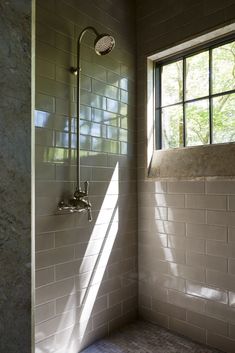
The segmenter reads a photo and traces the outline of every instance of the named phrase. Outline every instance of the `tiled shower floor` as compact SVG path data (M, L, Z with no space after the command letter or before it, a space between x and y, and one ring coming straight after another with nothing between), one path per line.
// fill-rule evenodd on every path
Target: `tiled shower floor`
M180 336L174 334L160 327L141 321L137 321L117 331L108 337L98 341L81 352L84 353L217 353L221 352L215 349L211 349L206 346L198 344Z

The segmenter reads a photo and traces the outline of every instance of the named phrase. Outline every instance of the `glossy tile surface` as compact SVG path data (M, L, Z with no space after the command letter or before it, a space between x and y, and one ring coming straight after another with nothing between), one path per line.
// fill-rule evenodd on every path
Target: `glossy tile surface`
M36 142L36 353L54 353L77 352L97 338L108 334L109 330L129 321L137 315L137 277L136 174L134 97L135 97L134 15L131 2L120 0L117 12L115 0L109 4L105 1L56 1L37 1L36 45L36 105L35 118ZM80 140L81 152L81 170L82 188L84 181L89 180L89 198L92 205L93 221L89 223L86 214L65 214L57 212L57 205L60 200L69 198L74 194L76 179L76 78L70 73L70 67L76 64L76 43L79 33L87 26L95 26L99 32L109 33L116 38L116 48L107 56L99 57L94 53L93 45L95 37L92 32L86 32L81 45L81 136Z
M137 16L137 114L138 126L137 137L138 206L139 250L139 313L145 319L185 335L192 339L218 348L229 353L235 352L235 341L233 328L235 319L234 304L235 281L234 264L235 219L234 204L235 183L234 178L234 164L227 154L226 148L233 152L234 145L216 145L211 154L207 153L204 147L184 150L181 155L176 149L162 154L162 164L155 166L160 175L169 179L148 178L147 161L151 147L146 144L152 132L151 125L147 127L146 107L148 103L146 67L146 57L196 37L201 34L226 25L235 15L234 1L225 2L204 0L195 2L185 1L159 1L149 0L145 2L136 0ZM219 180L218 176L223 176L224 180ZM233 161L233 153L229 154ZM206 177L214 175L214 179ZM150 176L156 177L154 173Z

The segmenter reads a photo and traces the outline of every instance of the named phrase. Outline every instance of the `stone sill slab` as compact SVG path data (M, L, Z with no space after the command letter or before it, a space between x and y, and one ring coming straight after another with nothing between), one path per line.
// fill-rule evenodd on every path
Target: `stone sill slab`
M215 179L235 179L235 143L223 144L207 145L172 149L170 150L155 150L152 159L148 174L149 178L157 179L188 180L217 178Z

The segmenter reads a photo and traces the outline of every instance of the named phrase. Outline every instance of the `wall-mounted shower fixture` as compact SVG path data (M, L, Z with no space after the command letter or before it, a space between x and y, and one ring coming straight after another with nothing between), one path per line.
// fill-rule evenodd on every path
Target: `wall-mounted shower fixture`
M80 34L77 41L77 68L71 68L71 72L77 76L77 127L76 131L77 135L77 177L76 188L73 197L66 202L60 201L58 205L58 210L67 210L71 212L80 212L87 211L88 215L88 219L91 223L92 219L91 210L91 204L87 198L88 194L89 183L87 180L84 184L84 191L81 190L80 179L80 93L81 71L81 66L80 49L81 41L84 35L88 31L92 31L96 36L94 43L94 49L97 55L105 55L112 51L115 45L115 41L113 37L108 34L99 34L94 27L89 26L83 29Z

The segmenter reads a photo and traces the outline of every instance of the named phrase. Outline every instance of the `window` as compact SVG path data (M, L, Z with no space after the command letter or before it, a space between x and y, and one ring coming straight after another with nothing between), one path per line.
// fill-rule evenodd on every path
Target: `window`
M156 149L163 149L177 148L181 147L233 142L235 142L235 39L229 41L214 45L171 60L159 62L155 65L156 109L155 119L156 135Z

